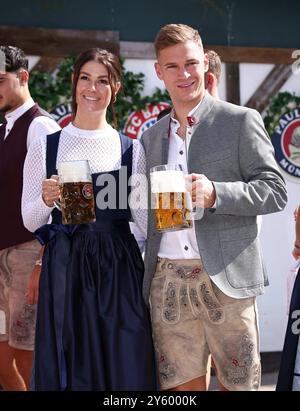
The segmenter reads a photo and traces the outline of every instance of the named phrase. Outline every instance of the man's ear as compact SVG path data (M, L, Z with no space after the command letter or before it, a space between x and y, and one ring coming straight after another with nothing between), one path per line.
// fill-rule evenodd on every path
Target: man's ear
M28 84L29 78L29 72L27 70L23 69L18 73L19 81L20 79L20 83L23 87L26 84Z
M209 61L207 53L204 53L204 72L206 73L208 71L209 67Z
M157 76L160 80L163 80L161 71L160 66L158 62L154 62L156 63L154 65Z
M211 72L207 72L205 76L205 88L209 89L213 86L214 82L214 76Z

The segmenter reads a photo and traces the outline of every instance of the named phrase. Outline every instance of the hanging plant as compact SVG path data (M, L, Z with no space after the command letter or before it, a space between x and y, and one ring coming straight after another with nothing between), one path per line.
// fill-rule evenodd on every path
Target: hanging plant
M31 71L29 84L32 97L41 107L50 112L59 104L66 103L71 100L71 75L74 62L74 57L67 57L61 61L57 69L54 73L44 73L35 71ZM126 71L124 67L124 62L121 58L122 74L122 82L124 91L118 94L115 106L119 129L122 130L130 113L136 111L145 109L148 103L156 104L160 102L165 102L170 103L170 98L167 91L163 91L157 88L151 96L142 96L142 92L144 88L145 77L143 73L134 73L130 71ZM108 114L108 120L112 125L112 114L109 109Z
M275 128L278 124L280 117L286 113L296 108L296 107L300 107L300 97L295 95L288 92L279 92L271 101L269 106L264 117L264 121L266 129L271 137L275 133Z

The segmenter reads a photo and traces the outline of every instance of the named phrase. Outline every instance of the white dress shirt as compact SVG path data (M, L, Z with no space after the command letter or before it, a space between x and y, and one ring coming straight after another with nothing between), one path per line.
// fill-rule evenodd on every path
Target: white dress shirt
M178 231L163 233L158 254L159 257L173 259L198 259L200 258L195 230L194 226L191 228ZM171 118L170 134L169 139L168 164L179 164L182 166L184 173L188 174L187 158L187 154L194 127L187 125L186 134L185 140L177 134L178 129L180 126L179 122L175 119ZM201 103L201 102L189 112L188 116L192 116L195 111L197 110Z
M27 135L27 150L34 139L42 135L54 133L56 131L60 130L60 126L52 119L50 117L42 116L34 118L29 127ZM33 107L35 103L31 97L22 105L13 111L5 115L5 118L7 122L6 127L6 132L4 138L5 139L9 137L9 134L14 125L15 121L20 117L27 111Z

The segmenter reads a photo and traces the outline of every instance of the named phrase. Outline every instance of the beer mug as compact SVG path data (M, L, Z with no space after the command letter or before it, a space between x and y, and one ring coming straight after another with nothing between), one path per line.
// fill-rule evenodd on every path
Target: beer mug
M175 231L193 227L192 214L192 203L190 193L187 191L186 186L185 177L181 165L175 165L169 164L167 165L160 165L150 169L151 192L152 202L152 206L155 210L156 229L160 232L164 232Z
M59 184L60 192L60 202L54 204L62 211L62 224L84 224L91 223L96 221L95 210L95 202L93 192L93 187L91 174L88 160L79 160L73 161L60 162L58 165Z

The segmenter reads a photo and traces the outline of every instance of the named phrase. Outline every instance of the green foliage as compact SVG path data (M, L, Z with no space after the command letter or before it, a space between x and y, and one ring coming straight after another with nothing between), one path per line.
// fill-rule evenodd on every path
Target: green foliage
M271 137L275 133L275 128L278 124L280 117L284 114L294 109L295 108L300 106L300 97L297 96L288 92L279 92L271 101L269 106L264 117L264 121L266 129Z
M74 61L74 57L67 57L61 61L57 69L53 74L44 72L32 71L30 74L29 86L32 98L43 108L48 111L50 111L60 104L70 101L71 97L71 80L72 68Z
M72 68L74 61L74 57L68 57L61 61L56 71L52 74L33 71L31 72L29 85L32 97L40 106L48 111L53 110L57 105L71 101L71 80ZM167 92L157 88L151 96L142 96L141 94L144 88L144 83L145 77L143 73L135 73L125 70L123 61L121 61L122 69L122 79L123 89L119 93L115 104L115 108L119 130L123 129L128 116L131 112L144 109L148 103L154 103L165 102L170 103L170 98ZM108 109L108 120L112 125L112 113Z

